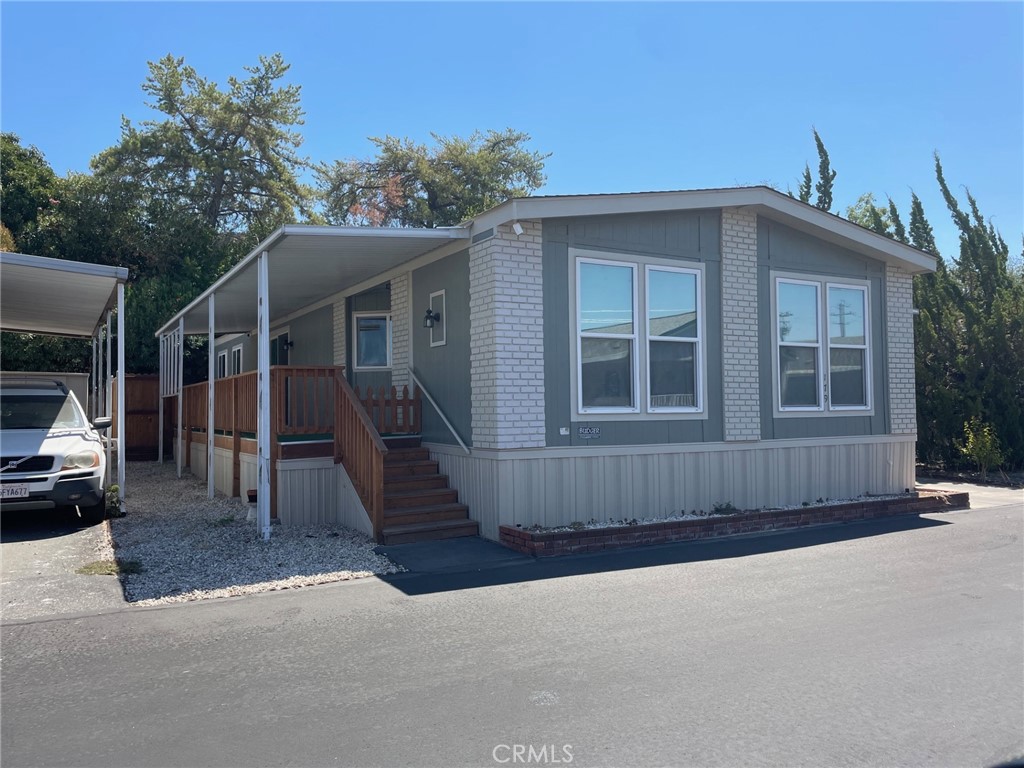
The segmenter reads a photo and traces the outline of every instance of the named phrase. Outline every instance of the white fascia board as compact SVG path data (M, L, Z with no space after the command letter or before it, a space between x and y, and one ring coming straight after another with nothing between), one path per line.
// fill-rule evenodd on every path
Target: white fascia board
M70 273L99 277L107 277L119 282L126 282L130 271L125 267L121 267L81 262L10 252L0 252L0 264L7 264L53 270Z

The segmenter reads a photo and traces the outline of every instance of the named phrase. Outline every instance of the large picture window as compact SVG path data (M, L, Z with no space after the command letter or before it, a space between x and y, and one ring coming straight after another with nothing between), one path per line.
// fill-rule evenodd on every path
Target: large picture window
M775 278L775 329L778 406L781 411L865 410L871 408L869 378L868 287L861 285L788 278Z
M353 315L354 353L354 368L358 370L391 368L391 315L376 313L357 313Z
M579 413L673 413L702 411L702 291L700 270L593 258L576 259L577 403Z

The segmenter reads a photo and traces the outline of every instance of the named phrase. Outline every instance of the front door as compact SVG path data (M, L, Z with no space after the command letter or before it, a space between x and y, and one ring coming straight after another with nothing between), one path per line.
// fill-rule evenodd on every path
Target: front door
M271 339L270 350L270 359L271 365L289 365L289 335L287 331Z

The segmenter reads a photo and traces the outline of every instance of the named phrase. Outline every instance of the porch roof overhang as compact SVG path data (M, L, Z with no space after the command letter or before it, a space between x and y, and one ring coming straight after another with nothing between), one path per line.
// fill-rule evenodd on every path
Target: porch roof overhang
M839 246L898 267L911 274L934 272L937 262L932 255L879 234L839 216L822 210L765 186L714 189L550 196L535 196L512 199L483 213L471 221L474 232L519 220L526 220L669 211L711 209L731 207L746 209Z
M0 252L0 329L11 331L90 339L104 322L107 311L117 308L117 287L128 280L128 268L70 261L10 252Z
M429 229L416 229L285 225L264 240L234 267L159 329L156 336L171 332L183 320L185 334L204 334L209 331L208 298L214 294L214 318L216 333L242 333L257 327L258 259L261 253L268 253L270 319L284 317L454 241L463 240L469 243L470 229L461 227Z

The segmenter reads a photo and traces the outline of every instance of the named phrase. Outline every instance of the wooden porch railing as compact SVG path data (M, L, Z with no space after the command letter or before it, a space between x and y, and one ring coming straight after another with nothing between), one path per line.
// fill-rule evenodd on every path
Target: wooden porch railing
M384 458L388 450L358 397L340 372L335 379L335 398L334 451L335 463L342 463L363 503L372 523L375 541L381 542L384 519L383 485L384 477Z
M362 405L374 426L380 434L418 434L421 429L422 401L419 388L415 387L411 397L408 386L403 386L400 398L396 387L392 386L389 393L383 386L375 392L372 387L368 387L365 395L361 395L359 386L354 389L354 396Z
M271 371L271 466L275 467L281 453L281 438L332 440L335 463L343 463L372 521L375 535L379 539L383 526L383 458L387 451L380 434L414 434L421 430L422 402L419 388L390 388L368 389L364 394L348 385L341 366L272 366ZM193 441L211 439L222 448L230 446L232 453L232 495L240 495L248 489L240 488L240 454L253 452L252 441L257 430L258 381L257 372L248 372L214 381L214 435L206 435L208 381L182 387L182 417L183 463L189 467ZM272 516L276 516L276 470L270 475ZM174 398L167 398L168 404L174 408Z

